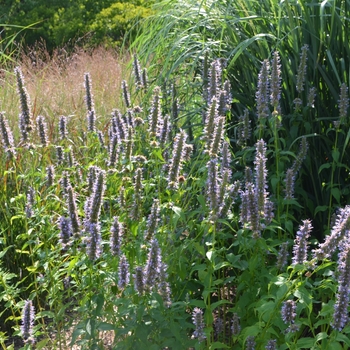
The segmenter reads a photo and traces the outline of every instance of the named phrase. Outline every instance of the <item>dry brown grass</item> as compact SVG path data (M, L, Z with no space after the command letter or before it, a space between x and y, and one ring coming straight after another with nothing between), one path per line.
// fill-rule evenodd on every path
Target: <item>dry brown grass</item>
M71 116L69 124L73 122L86 123L86 108L84 98L84 73L89 72L92 80L92 87L95 103L95 107L98 118L103 121L110 117L111 111L115 108L121 108L121 81L131 75L128 66L129 58L126 54L122 57L112 50L107 50L101 47L88 52L78 48L74 54L69 55L64 51L57 51L50 57L44 48L39 47L26 54L21 54L18 64L22 69L31 102L34 119L39 115L43 115L47 120L50 127L57 127L58 117L62 115ZM13 127L18 122L19 100L16 91L15 78L12 71L2 71L0 78L0 110L5 112Z

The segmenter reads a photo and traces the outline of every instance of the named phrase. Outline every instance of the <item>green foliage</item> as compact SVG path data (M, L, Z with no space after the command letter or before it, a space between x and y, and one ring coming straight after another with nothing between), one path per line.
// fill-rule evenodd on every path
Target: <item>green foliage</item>
M285 130L284 139L290 146L299 135L314 135L310 140L309 158L304 169L306 174L314 174L303 178L303 187L305 202L305 217L313 217L318 239L322 237L330 222L330 218L336 207L343 206L349 202L349 185L347 149L349 140L346 125L337 132L333 125L339 116L338 102L342 82L349 86L349 59L350 48L347 28L350 2L322 1L284 1L280 3L274 0L258 1L187 1L168 0L160 2L155 15L148 18L133 47L145 61L152 57L151 69L155 71L159 78L170 83L179 77L198 71L202 65L205 52L210 52L211 57L220 57L225 60L225 74L230 79L233 95L232 124L236 123L238 118L247 107L250 114L256 116L255 94L257 87L257 77L263 60L271 56L275 49L279 51L283 79L281 108ZM306 43L309 47L304 89L298 93L296 88L301 49ZM315 88L316 97L312 108L306 107L295 112L295 98L300 99L305 107L311 88ZM227 134L234 144L236 128L231 125Z
M102 44L112 44L121 43L125 34L135 23L143 18L148 16L151 12L152 1L137 0L131 1L121 1L117 2L110 0L99 1L85 0L74 1L70 0L66 0L58 2L53 0L46 1L36 0L22 2L22 1L9 2L3 9L4 24L8 35L12 35L13 31L10 25L14 23L23 26L27 26L37 23L34 27L26 31L20 35L26 45L32 46L37 42L43 40L50 51L55 48L60 47L71 42L91 45Z

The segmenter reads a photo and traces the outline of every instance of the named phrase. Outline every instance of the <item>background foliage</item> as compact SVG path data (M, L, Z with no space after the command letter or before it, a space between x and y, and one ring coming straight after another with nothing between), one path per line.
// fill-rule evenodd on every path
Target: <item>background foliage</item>
M121 43L125 34L135 23L151 14L151 7L154 1L142 0L120 1L104 0L100 1L86 0L68 0L60 1L50 0L8 1L4 0L0 2L2 10L0 17L0 22L6 30L6 36L11 35L14 29L8 25L14 25L27 26L36 23L31 29L22 33L19 37L23 39L25 44L30 46L35 44L35 42L44 40L49 51L61 46L69 42L75 44L80 41L85 44L93 45L100 44L112 44Z

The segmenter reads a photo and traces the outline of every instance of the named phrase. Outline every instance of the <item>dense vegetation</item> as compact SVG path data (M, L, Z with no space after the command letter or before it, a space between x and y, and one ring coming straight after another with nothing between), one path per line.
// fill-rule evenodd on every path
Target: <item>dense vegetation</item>
M109 69L117 64L124 67L120 59L98 51L91 55L78 51L73 58L57 56L50 66L24 56L13 71L6 72L2 81L0 127L3 150L1 158L2 180L0 218L1 232L0 341L4 348L16 348L8 339L10 335L22 339L22 348L66 348L75 344L87 349L336 349L348 349L350 332L348 312L350 281L349 139L349 45L347 34L349 1L306 1L278 3L274 1L183 1L167 0L155 6L156 14L147 20L132 46L132 78ZM89 63L87 69L80 71L84 63Z
M118 1L106 0L101 1L85 0L66 0L62 1L48 0L36 0L24 1L2 0L1 7L0 23L6 36L18 31L18 27L14 28L13 25L20 26L28 29L21 32L17 39L21 38L26 46L32 46L37 42L44 41L46 46L49 51L67 44L96 46L100 44L111 45L121 44L126 33L140 20L151 15L151 7L154 1L146 0L122 0Z

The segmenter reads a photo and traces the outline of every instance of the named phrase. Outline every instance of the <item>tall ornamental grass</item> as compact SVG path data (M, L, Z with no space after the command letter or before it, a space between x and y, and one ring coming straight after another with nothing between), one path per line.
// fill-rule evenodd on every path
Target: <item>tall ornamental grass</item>
M233 119L244 114L246 109L256 117L255 95L258 76L262 62L267 58L271 59L274 51L278 50L282 73L284 77L281 89L282 98L280 107L283 117L283 134L279 136L287 144L292 144L299 135L310 135L309 144L310 160L307 165L308 172L315 176L304 177L303 182L306 215L314 217L315 237L322 239L331 222L331 216L336 208L346 205L349 201L348 178L348 153L349 137L346 129L338 130L333 124L339 116L340 89L342 85L349 86L350 47L348 42L350 1L277 1L273 0L259 1L212 1L208 0L196 1L164 0L157 5L157 13L147 20L139 36L132 46L145 61L152 58L150 69L157 72L159 81L172 85L175 80L183 88L178 91L179 99L187 102L186 96L201 92L201 86L195 81L190 82L181 78L199 71L208 51L211 59L219 58L224 62L223 69L232 86L233 108ZM228 134L231 144L237 139L236 130L231 124ZM313 101L312 108L299 108L306 105L309 99ZM193 115L186 112L183 116L191 121ZM300 65L303 60L308 63L303 71ZM300 85L300 73L304 77L304 85Z

